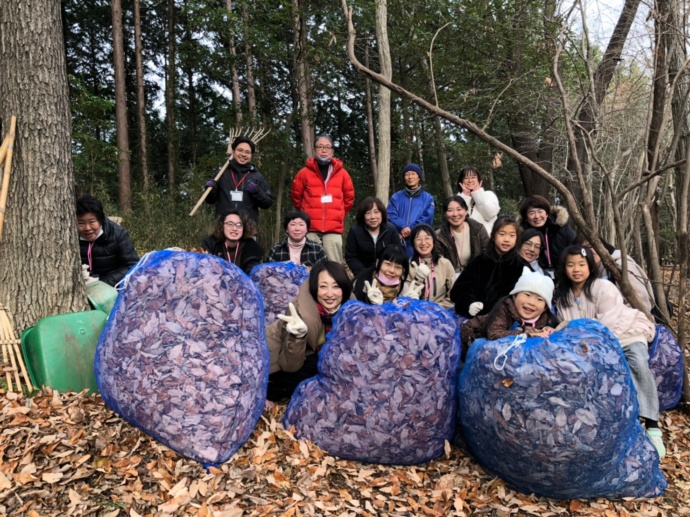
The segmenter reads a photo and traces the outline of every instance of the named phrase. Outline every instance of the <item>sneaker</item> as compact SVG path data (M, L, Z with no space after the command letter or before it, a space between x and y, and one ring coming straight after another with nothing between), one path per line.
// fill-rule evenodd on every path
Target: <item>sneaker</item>
M664 458L666 454L666 449L663 442L661 430L658 428L651 428L646 430L646 433L649 438L654 446L658 454L660 459Z

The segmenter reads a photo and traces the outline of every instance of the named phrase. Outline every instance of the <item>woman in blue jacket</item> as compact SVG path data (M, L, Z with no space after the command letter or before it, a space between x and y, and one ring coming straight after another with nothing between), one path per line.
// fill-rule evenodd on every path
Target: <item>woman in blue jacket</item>
M419 224L425 224L433 226L434 210L434 197L424 190L421 184L423 180L423 172L418 164L408 164L403 170L403 174L405 185L404 189L395 193L391 198L387 208L389 221L396 227L409 257L413 256L414 250L412 244L408 238L413 228Z

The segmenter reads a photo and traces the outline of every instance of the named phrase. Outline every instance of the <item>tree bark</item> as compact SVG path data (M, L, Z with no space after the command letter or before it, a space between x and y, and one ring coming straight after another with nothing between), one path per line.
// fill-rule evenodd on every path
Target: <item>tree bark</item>
M139 130L139 144L140 148L139 152L143 191L147 191L149 187L148 159L147 144L146 107L145 100L144 73L142 53L142 36L141 31L140 0L134 0L135 48L136 70L137 96L137 115Z
M120 210L125 214L131 212L132 206L129 139L128 134L127 102L126 95L122 13L121 0L111 0L113 31L113 51L115 86L116 126L116 134L118 153L118 185Z
M176 138L175 113L175 82L176 84L175 71L176 48L175 41L175 0L168 0L168 55L166 89L166 109L167 131L167 182L170 195L173 193L175 186L175 169L176 163L175 142Z
M249 22L249 18L246 3L242 5L242 15L244 28L245 54L247 73L246 71L248 108L251 119L256 123L257 119L256 106L256 100L254 74L254 64L253 55L250 43Z
M8 129L10 116L16 115L18 121L3 234L0 249L0 302L8 306L14 318L15 330L20 332L48 315L86 310L87 306L80 261L74 209L75 193L71 151L71 119L60 8L60 3L44 0L2 0L0 4L0 118ZM40 242L40 253L35 247Z
M309 72L306 53L308 48L307 41L307 27L300 0L293 0L294 56L294 67L297 72L296 83L296 88L298 93L300 108L300 114L301 134L304 152L305 156L312 156L314 145L314 129L311 114L309 98L310 85Z
M384 202L388 202L389 196L391 160L391 90L380 84L378 102L378 152L376 196ZM387 0L377 0L376 17L376 33L378 46L381 75L389 82L392 78L392 66L387 27Z
M444 194L446 198L452 196L454 193L449 173L445 143L440 116L433 116L434 139L435 147L444 190ZM427 75L428 81L428 89L431 96L436 99L435 83L433 79L433 71L431 68L432 63L427 63L426 59L422 59L421 62L423 68Z
M235 120L237 127L241 126L243 120L243 116L241 107L241 103L239 83L239 78L236 61L237 58L234 35L234 30L230 29L228 46L231 58L231 64L232 88L233 96L232 100L235 113ZM226 0L226 6L230 20L232 16L232 0Z
M373 109L373 103L371 89L371 82L369 78L365 78L365 89L366 103L367 119L368 145L370 168L372 175L374 185L377 184L378 171L377 166L377 158L375 132ZM365 66L369 68L369 44L365 45Z

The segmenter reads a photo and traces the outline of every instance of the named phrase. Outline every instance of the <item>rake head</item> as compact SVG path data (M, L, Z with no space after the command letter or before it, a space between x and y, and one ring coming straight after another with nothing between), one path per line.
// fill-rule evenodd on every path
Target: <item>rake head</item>
M227 153L229 156L232 152L231 146L235 139L240 136L245 136L252 140L256 144L266 136L270 133L271 130L266 130L262 128L239 127L230 129Z

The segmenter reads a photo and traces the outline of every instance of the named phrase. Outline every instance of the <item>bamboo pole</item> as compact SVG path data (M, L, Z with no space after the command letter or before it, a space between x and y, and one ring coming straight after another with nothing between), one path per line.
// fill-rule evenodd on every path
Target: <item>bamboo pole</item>
M21 390L21 380L20 373L24 378L25 384L29 393L34 389L24 361L22 355L20 347L20 341L16 336L5 308L0 304L0 341L3 347L3 360L6 365L12 365L6 367L6 374L9 381L10 377L10 371L14 372L16 387L17 390ZM11 382L8 382L8 390L12 391Z
M5 369L7 388L8 391L13 391L11 374L10 373L8 366L10 364L8 356L8 345L3 343L2 347L3 363Z
M6 205L9 189L9 182L12 166L12 161L15 137L16 123L16 116L11 116L10 131L8 136L9 140L6 154L2 185L0 189L0 240L2 237Z
M0 164L1 166L6 156L8 145L9 147L9 135L5 137L5 138L0 146Z
M198 209L212 190L212 187L208 187L204 192L188 216L193 216ZM218 182L223 174L229 166L230 162L230 157L218 173L214 178L214 181Z

